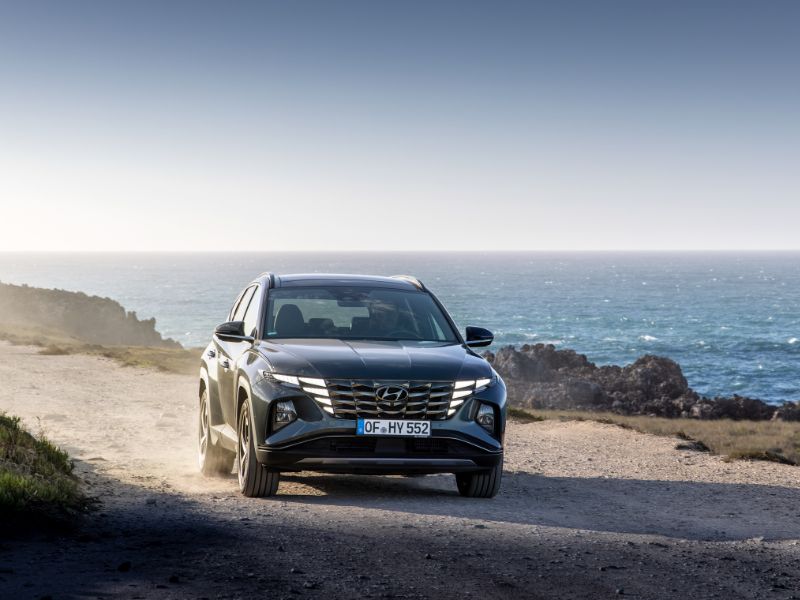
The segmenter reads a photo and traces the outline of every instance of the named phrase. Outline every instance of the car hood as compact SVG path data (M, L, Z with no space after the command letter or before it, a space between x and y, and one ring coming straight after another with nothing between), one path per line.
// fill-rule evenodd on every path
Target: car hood
M277 373L332 379L414 380L449 381L490 377L492 372L491 366L482 358L463 345L412 341L386 341L319 339L283 339L259 343L259 350Z

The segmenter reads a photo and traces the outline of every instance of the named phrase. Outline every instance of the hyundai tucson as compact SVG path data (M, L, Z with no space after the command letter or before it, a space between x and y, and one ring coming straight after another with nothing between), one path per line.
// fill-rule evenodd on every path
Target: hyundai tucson
M410 276L381 277L349 275L278 275L266 273L253 280L237 297L224 323L216 327L211 343L204 349L200 371L198 435L199 465L205 475L228 475L236 464L240 490L246 497L269 496L277 492L281 473L295 471L409 475L454 472L458 491L465 497L495 497L501 484L507 391L501 378L473 348L490 345L494 336L484 328L467 327L463 338L440 302L420 281Z

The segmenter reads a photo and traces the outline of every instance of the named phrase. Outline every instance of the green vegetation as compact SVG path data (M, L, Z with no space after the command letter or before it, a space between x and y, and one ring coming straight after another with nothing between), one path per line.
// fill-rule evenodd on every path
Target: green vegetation
M73 465L67 454L41 436L35 437L23 429L18 418L0 413L0 522L4 522L2 530L13 524L25 526L67 521L85 506L85 500L72 473Z
M713 454L724 456L727 460L765 460L795 465L800 464L800 423L777 421L735 421L727 419L711 420L685 419L671 419L659 417L617 415L612 413L581 411L530 410L515 407L509 410L509 416L513 419L532 421L550 419L563 420L588 420L611 424L641 432L662 436L675 437L694 443L692 449L702 450L705 445Z

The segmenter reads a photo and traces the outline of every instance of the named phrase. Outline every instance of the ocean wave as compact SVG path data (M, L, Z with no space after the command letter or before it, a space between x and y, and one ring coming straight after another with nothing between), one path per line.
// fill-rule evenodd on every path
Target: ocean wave
M648 335L643 335L638 338L639 339L648 342L654 341L658 341L658 338L654 336Z
M799 342L800 342L800 339L796 338L797 337L793 337L788 340L788 344L793 345Z

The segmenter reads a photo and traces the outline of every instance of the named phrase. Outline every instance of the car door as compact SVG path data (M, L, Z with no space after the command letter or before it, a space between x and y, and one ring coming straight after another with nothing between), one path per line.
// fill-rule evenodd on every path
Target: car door
M236 370L236 362L243 352L250 346L249 342L229 340L223 340L215 335L214 339L217 350L217 375L220 398L220 405L224 422L234 427L238 416L234 414L236 404L235 400L234 378ZM239 301L229 318L230 321L243 321L246 312L257 290L258 285L252 285L243 292Z

